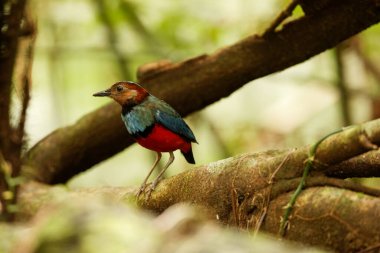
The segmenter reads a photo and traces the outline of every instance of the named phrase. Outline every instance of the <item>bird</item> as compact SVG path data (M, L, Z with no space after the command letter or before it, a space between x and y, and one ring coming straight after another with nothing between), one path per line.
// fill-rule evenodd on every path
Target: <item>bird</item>
M180 150L187 162L195 165L195 161L192 149L192 143L198 143L193 132L182 118L178 112L167 103L151 94L138 83L130 81L121 81L115 83L108 89L93 94L93 96L100 97L107 97L111 98L121 105L121 117L129 134L133 137L136 142L145 148L156 152L156 158L152 166L136 194L137 198L144 192L147 186L147 182L152 173L161 159L163 152L169 152L170 156L166 164L153 181L148 190L148 197L154 191L167 168L171 165L175 158L174 153L175 150Z

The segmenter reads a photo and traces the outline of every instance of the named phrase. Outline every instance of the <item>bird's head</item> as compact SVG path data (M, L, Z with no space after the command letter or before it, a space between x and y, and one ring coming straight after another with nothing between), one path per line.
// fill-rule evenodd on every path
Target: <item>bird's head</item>
M141 103L149 94L147 90L146 90L138 84L133 82L127 81L122 81L114 84L108 89L97 93L93 94L93 96L102 97L106 96L111 98L113 99L121 105L123 106L134 105Z

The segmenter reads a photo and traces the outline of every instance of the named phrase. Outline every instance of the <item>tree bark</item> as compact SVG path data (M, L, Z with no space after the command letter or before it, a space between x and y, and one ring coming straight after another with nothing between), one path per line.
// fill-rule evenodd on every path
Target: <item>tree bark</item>
M21 0L17 1L2 1L0 4L0 26L1 30L0 35L0 81L0 151L7 159L11 159L12 155L12 149L15 141L10 123L10 113L11 89L16 58L17 55L19 38L21 34L21 20L24 14L25 4L26 0Z
M179 63L162 62L143 67L139 71L138 80L154 94L170 103L183 115L199 110L212 103L230 94L248 82L260 77L279 71L304 61L336 45L342 41L376 23L380 21L380 6L376 0L348 0L325 4L308 9L311 14L284 25L282 29L264 37L253 35L233 45L221 49L210 55L204 55ZM64 182L80 172L124 149L132 143L132 139L128 137L119 116L120 110L116 104L109 104L85 116L73 125L55 131L36 144L26 155L24 161L24 175L32 179L47 183L55 183ZM306 3L311 1L301 1Z
M138 204L143 208L160 214L174 204L185 202L202 207L203 212L211 219L216 220L226 225L235 226L252 231L260 230L277 235L282 217L291 195L300 183L307 159L313 159L313 168L306 182L305 188L297 200L288 221L285 238L305 244L328 248L340 252L356 252L373 248L373 253L377 250L376 245L380 245L379 231L380 225L377 221L380 217L380 190L365 187L354 182L343 180L349 176L379 176L379 170L373 170L372 166L379 168L380 119L360 125L349 127L323 140L317 147L315 155L310 153L311 146L285 150L275 150L250 154L244 154L198 167L162 181L150 197L145 195L138 199ZM58 199L70 199L74 196L89 198L99 195L109 199L128 203L134 200L135 188L107 187L69 191L62 186L52 187L34 183L28 183L22 186L19 201L19 219L27 219L32 216L42 207ZM327 175L336 175L337 170L339 179ZM367 168L356 164L372 165Z
M0 219L9 220L13 220L13 215L10 209L16 198L17 192L17 187L11 186L9 182L6 178L10 176L15 177L19 176L21 168L21 150L23 138L25 118L21 117L22 121L19 127L14 128L11 123L10 108L11 104L12 88L16 58L19 47L19 40L22 35L22 28L26 29L22 25L22 20L24 16L26 0L8 1L4 0L0 2L0 202L2 209ZM26 100L26 104L29 98L29 93ZM25 104L23 100L22 106ZM9 195L6 197L6 192Z
M234 226L254 232L258 230L277 235L283 213L292 192L297 186L299 182L299 177L284 179L289 165L281 165L280 170L284 176L277 177L270 183L273 173L276 169L275 161L280 159L284 152L266 152L268 153L249 154L221 161L189 171L163 181L149 199L140 199L140 205L144 208L160 214L173 205L180 202L187 202L202 208L202 213L211 219L228 226ZM307 179L306 188L299 197L293 210L286 233L285 238L305 244L331 249L340 252L356 252L370 248L379 244L378 232L380 228L378 222L373 222L380 218L380 191L366 188L351 182L320 176L313 176ZM109 200L129 203L134 202L134 189L118 187L100 187L70 191L62 186L49 187L34 183L27 183L21 187L19 202L19 219L28 219L36 214L40 209L58 202L64 205L65 201L69 203L79 198L86 199L96 199L97 196ZM290 156L285 161L292 163Z

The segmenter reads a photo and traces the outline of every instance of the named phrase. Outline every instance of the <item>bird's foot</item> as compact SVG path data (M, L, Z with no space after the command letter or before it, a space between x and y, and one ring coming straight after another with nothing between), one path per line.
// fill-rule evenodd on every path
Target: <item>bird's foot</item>
M136 195L137 200L144 191L145 193L145 189L147 188L147 186L145 183L141 185L137 193L136 194Z
M146 184L142 184L139 189L139 190L136 194L136 198L138 199L141 195L143 193L148 197L146 198L150 198L152 193L153 192L160 181L160 179L155 179L149 186Z
M149 186L147 190L147 194L148 198L150 198L152 193L153 192L160 181L161 180L156 180L158 179L154 180L150 186Z

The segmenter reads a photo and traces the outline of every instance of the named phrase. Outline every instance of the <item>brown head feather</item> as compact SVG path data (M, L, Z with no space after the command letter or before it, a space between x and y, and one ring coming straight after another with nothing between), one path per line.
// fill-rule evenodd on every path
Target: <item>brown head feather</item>
M106 94L117 102L122 106L124 106L128 107L136 105L142 102L149 95L148 91L136 83L128 81L123 81L113 84L110 88L103 92Z

